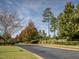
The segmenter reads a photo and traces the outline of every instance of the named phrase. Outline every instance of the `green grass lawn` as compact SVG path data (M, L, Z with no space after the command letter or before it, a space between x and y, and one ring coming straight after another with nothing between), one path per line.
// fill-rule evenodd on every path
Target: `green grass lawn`
M0 46L0 59L39 59L37 57L33 55L29 52L19 47L15 46Z

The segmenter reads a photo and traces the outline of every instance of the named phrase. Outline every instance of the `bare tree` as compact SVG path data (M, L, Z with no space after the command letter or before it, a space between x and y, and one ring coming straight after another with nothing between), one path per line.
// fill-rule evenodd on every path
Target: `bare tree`
M16 15L16 14L5 11L0 11L0 31L4 33L8 33L12 34L21 28L20 20L19 19Z

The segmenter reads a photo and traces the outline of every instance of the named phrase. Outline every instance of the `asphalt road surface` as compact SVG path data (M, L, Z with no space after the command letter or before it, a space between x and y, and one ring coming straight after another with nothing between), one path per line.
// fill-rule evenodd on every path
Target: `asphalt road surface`
M38 55L44 58L45 59L79 59L79 52L77 51L73 51L61 49L55 48L48 48L39 46L29 45L17 45L20 47L25 49Z

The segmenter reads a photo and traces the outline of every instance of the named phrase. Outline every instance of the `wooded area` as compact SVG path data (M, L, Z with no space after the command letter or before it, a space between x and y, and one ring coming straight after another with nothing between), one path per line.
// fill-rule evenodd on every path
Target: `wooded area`
M52 39L60 40L64 39L62 40L73 41L79 41L79 4L75 6L73 3L69 2L65 5L65 6L64 10L56 17L54 15L52 11L51 12L51 8L46 8L42 13L43 18L42 22L47 23L48 25L48 29L47 27L48 31L48 36L45 31L46 30L39 29L41 30L37 30L37 29L34 24L32 20L29 21L28 26L27 24L23 30L22 30L20 34L16 35L16 37L14 38L11 37L12 35L16 30L16 29L20 29L21 28L20 21L17 17L16 15L9 13L5 11L0 11L0 31L4 32L3 33L3 35L1 35L0 43L2 42L6 43L7 41L7 43L14 42L25 42L36 43L40 41L41 40L47 39L50 40L48 39L54 40ZM51 38L51 36L50 32L53 32L54 34ZM58 33L55 32L58 31Z

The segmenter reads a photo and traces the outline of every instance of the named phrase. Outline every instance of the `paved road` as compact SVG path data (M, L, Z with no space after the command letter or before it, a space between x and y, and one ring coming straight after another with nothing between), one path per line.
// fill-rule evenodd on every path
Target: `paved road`
M39 46L29 45L19 45L19 47L23 48L37 54L41 56L45 59L79 59L79 52L78 51L74 51L66 50L55 48L48 48Z

